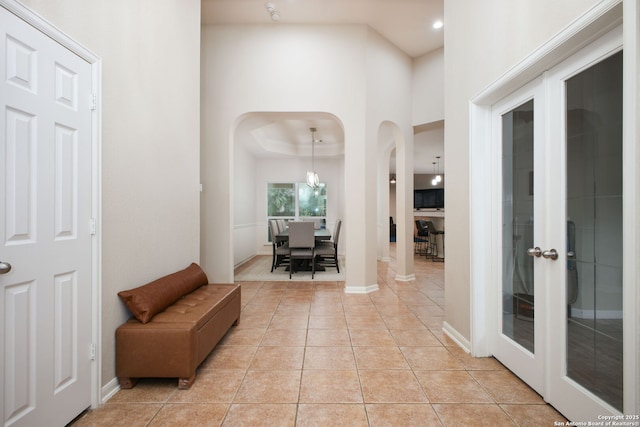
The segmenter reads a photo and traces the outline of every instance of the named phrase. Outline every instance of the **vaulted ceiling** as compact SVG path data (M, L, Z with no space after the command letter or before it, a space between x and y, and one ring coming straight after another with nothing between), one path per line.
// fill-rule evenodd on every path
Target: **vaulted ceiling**
M202 21L203 25L228 24L271 24L275 25L298 24L367 24L413 59L443 46L443 29L433 29L433 22L443 19L443 0L275 0L268 2L261 0L202 0ZM245 146L258 157L283 155L292 156L309 156L311 143L310 127L318 128L317 137L324 142L316 145L316 156L342 155L344 140L343 131L337 122L329 116L319 116L280 114L266 115L253 115L241 122L238 132L244 136L242 140L250 142ZM416 130L414 172L419 173L432 173L435 156L443 156L443 125L438 125ZM266 3L277 13L279 19L274 21ZM396 163L392 159L391 168L393 172ZM442 161L439 168L442 173L444 166Z
M442 30L434 29L432 24L438 20L443 20L443 0L273 0L271 2L279 14L278 24L334 24L338 23L349 24L367 24L411 57L418 57L443 46L444 39ZM202 24L258 24L277 23L271 20L271 14L265 9L265 0L202 0Z

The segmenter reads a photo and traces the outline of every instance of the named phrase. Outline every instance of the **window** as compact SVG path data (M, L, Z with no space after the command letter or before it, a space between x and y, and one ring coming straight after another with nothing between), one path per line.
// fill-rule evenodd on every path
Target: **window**
M268 183L267 188L267 222L271 219L300 220L306 220L313 219L321 227L326 226L326 207L327 195L325 183L320 183L319 188L315 190L307 186L306 183ZM267 241L271 241L268 225L267 227Z
M315 190L303 183L298 183L298 217L326 217L326 185L323 183L320 184L319 189Z
M281 217L291 217L295 216L296 198L295 184L273 184L269 183L267 193L268 206L267 215L269 218L274 217L278 218Z

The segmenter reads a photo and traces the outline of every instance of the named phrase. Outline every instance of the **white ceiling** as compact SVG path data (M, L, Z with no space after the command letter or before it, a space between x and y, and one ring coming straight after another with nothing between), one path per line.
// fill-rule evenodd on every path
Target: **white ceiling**
M202 0L202 24L267 24L280 25L305 23L324 24L367 24L411 57L418 57L443 46L443 30L434 30L432 26L436 20L443 20L443 0L275 0L271 1L280 15L279 21L274 23L265 7L266 0Z
M271 0L280 17L278 22L273 21L265 6L266 0L202 0L202 24L265 24L280 25L305 23L314 24L367 24L411 57L417 57L443 46L443 29L434 30L432 26L436 20L443 20L443 0ZM316 156L343 155L344 137L342 127L331 117L297 114L272 114L268 115L253 115L242 122L238 129L238 140L248 142L245 147L258 157L273 156L309 156L311 147L310 127L318 127L316 137L324 142L315 146ZM432 173L436 155L443 156L443 124L416 130L414 154L414 173ZM391 170L395 171L395 161L392 156L390 164ZM444 163L441 157L440 172L444 172Z

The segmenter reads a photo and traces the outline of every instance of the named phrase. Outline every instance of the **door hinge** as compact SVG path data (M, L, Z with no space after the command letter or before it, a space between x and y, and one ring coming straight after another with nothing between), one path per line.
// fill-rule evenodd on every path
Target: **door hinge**
M95 235L96 233L96 222L95 218L91 218L89 221L89 231L90 235Z
M90 346L90 360L95 360L96 358L96 346L93 342Z
M94 111L97 109L97 96L94 92L91 96L90 108L93 112Z

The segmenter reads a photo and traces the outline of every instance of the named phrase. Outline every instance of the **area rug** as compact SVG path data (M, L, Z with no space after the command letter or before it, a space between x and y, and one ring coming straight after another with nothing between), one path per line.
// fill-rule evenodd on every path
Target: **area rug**
M249 281L311 281L311 271L300 271L293 274L291 279L289 279L289 271L286 270L286 266L281 266L271 271L272 256L258 255L247 262L236 268L234 282ZM344 281L345 277L344 260L339 256L340 273L339 274L334 266L325 266L325 271L316 271L314 281Z

